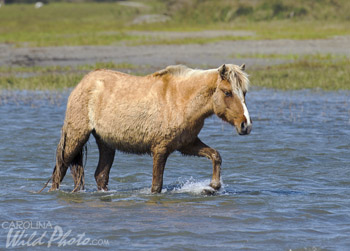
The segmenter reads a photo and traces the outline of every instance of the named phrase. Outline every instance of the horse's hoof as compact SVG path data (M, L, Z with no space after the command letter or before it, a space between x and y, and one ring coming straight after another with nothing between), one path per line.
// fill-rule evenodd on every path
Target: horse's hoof
M49 192L52 192L58 190L57 188L52 188L52 186L49 190Z
M219 182L214 182L212 181L209 186L216 190L219 190L221 187L221 183Z
M204 195L213 196L211 195L216 195L217 194L217 190L208 188L204 188L206 189L203 189L202 194Z
M152 194L157 194L161 193L162 187L163 186L152 186L151 191Z

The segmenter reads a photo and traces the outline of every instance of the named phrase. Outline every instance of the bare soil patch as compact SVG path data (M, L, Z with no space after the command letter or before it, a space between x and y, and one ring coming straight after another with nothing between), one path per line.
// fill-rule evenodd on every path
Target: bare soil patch
M51 47L37 47L17 48L11 45L5 44L0 44L0 66L51 66L55 65L64 66L74 66L84 64L94 64L97 62L129 63L141 68L147 66L150 71L174 64L184 64L196 67L216 67L224 63L233 63L237 64L246 63L247 67L273 65L283 63L287 61L286 59L254 58L240 58L236 59L233 55L258 54L294 54L298 55L315 54L329 54L350 56L350 37L334 37L334 38L322 40L268 40L256 41L252 40L246 41L224 41L200 45L196 44L174 45L146 45L130 46L126 45L106 46L73 46ZM163 32L152 34L171 37L184 36L190 35L188 33L178 34L180 33ZM193 33L194 36L202 35L213 36L213 32L210 31L206 33Z

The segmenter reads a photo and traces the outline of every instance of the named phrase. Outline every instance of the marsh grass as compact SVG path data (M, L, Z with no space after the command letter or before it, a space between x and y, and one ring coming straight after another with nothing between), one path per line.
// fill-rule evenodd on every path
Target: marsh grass
M213 43L218 42L223 40L230 41L245 40L249 40L253 38L253 36L218 36L216 37L209 37L211 38L203 37L197 37L173 38L156 38L139 40L139 41L130 42L131 45L159 45L163 44L168 45L173 45L194 44L202 44Z
M50 74L38 75L34 76L25 78L13 76L13 75L10 76L0 77L0 88L8 90L62 90L68 88L74 87L81 79L84 74L80 73L61 74L57 73L48 73Z
M92 65L86 64L73 67L67 66L56 66L42 67L38 66L26 67L0 67L0 89L15 90L60 90L73 87L80 81L85 74L95 69L103 69L101 68L125 71L137 70L137 66L127 63L121 63L117 64L113 62L98 62Z
M338 90L350 90L350 73L349 69L350 59L344 58L340 60L319 61L303 59L290 63L252 70L250 73L251 85L263 87L286 90L307 89Z
M338 35L349 35L350 1L344 0L328 0L312 1L290 0L278 1L263 0L231 1L227 0L209 1L188 0L172 1L152 0L148 1L138 1L146 7L131 7L122 5L115 2L84 2L78 3L52 2L36 10L33 5L19 4L9 4L0 8L0 23L5 25L0 25L0 43L10 43L19 46L50 46L73 45L110 45L118 43L129 43L133 44L150 43L160 44L205 43L214 42L220 40L236 40L238 37L223 36L207 39L202 38L170 39L150 39L149 37L130 34L127 32L131 30L156 31L195 31L212 29L213 30L243 30L252 31L257 35L249 37L249 39L279 39L283 38L302 39L326 38ZM137 17L150 14L167 15L171 20L166 22L144 23L136 24L132 21Z
M312 61L319 60L328 60L326 61L333 60L337 60L346 59L347 57L343 55L335 54L329 54L331 53L323 54L319 53L313 54L304 54L306 55L300 54L282 54L272 53L274 54L266 53L249 53L245 54L235 53L231 55L232 58L237 59L251 58L260 59L275 59L296 60Z
M350 70L349 72L350 58L335 58L331 55L307 55L302 57L298 56L289 56L296 59L293 62L284 64L266 67L247 69L252 85L262 87L286 90L305 89L344 90L350 90ZM144 75L143 73L150 73L154 70L150 66L142 69L137 66L125 63L121 64L116 64L112 62L100 63L93 65L82 65L74 68L57 66L58 67L14 67L7 69L4 67L0 68L0 89L11 90L61 90L73 87L78 83L87 72L97 68L106 68L130 72L136 75ZM23 77L23 73L28 74L30 77Z
M39 9L35 9L32 5L20 4L7 5L0 9L0 22L4 24L0 28L0 42L13 43L19 46L23 43L28 43L32 46L81 45L92 44L109 44L116 41L132 39L135 37L123 34L121 27L133 17L138 14L138 9L126 7L115 3L51 3ZM102 31L117 31L121 33L103 34Z
M0 73L14 74L19 73L33 73L37 74L54 73L67 72L86 71L90 71L96 69L108 68L109 69L133 69L137 68L137 66L129 63L123 62L124 63L104 62L97 62L94 64L86 64L74 66L38 66L24 66L8 67L4 66L0 67Z

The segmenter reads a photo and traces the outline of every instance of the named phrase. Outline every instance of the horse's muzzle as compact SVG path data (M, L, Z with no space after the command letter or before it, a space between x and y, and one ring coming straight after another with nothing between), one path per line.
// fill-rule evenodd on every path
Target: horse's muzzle
M250 123L251 124L247 124L247 122L242 122L242 123L239 129L237 130L239 135L246 135L250 134L250 133L252 129L252 124Z

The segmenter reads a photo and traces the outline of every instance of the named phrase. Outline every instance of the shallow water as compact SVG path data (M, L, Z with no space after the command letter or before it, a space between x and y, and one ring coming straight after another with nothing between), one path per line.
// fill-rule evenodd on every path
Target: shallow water
M64 180L60 191L48 193L47 189L40 194L36 194L51 175L55 159L55 150L64 116L67 93L23 92L0 92L0 188L0 249L8 247L45 249L49 246L71 250L90 250L110 248L116 250L154 249L181 250L210 250L217 248L224 250L240 249L259 250L347 250L350 245L350 92L338 92L253 90L247 95L248 107L253 120L253 130L250 136L237 136L232 127L214 117L208 118L200 136L202 140L219 151L223 159L222 172L223 188L214 196L207 196L200 193L209 184L212 170L210 161L193 157L184 157L176 153L169 158L165 172L163 193L159 195L150 194L152 159L148 156L140 156L117 153L111 173L108 192L97 192L93 174L98 161L96 145L92 137L88 145L88 156L86 170L86 190L72 195L73 181L69 174Z

